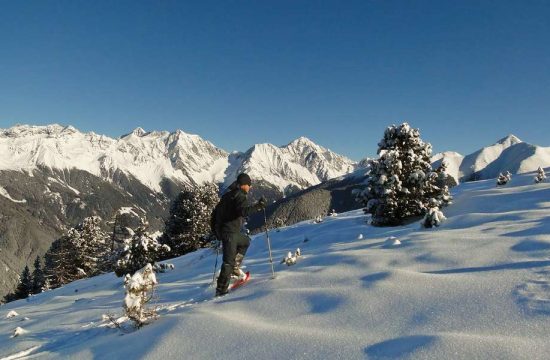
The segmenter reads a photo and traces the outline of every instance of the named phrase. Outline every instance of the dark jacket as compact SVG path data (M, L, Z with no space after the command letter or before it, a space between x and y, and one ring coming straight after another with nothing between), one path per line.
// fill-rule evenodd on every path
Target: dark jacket
M253 205L249 205L246 193L236 186L232 186L228 192L222 196L220 203L217 207L216 214L216 233L223 237L223 234L240 233L245 218L257 211L261 210L261 207L257 204Z

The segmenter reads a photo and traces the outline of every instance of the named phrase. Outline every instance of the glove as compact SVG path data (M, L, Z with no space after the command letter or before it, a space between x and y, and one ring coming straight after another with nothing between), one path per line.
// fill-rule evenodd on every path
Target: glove
M267 203L267 199L263 196L258 200L257 205L257 207L260 209L262 209L266 207Z

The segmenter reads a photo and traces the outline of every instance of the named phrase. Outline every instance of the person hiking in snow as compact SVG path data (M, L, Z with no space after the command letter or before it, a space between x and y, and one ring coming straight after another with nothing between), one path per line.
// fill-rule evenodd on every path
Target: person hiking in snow
M245 217L266 207L267 201L263 196L256 204L252 205L248 204L247 196L251 187L251 179L249 175L243 173L238 176L236 181L229 188L227 193L223 195L214 212L214 218L215 234L222 243L223 257L223 261L218 279L216 291L216 296L221 296L227 294L232 274L237 277L243 279L245 275L240 266L250 244L251 238L241 232Z

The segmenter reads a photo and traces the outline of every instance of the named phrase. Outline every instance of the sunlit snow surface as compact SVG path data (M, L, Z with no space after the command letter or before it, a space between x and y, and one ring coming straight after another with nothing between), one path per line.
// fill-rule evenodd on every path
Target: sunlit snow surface
M370 359L397 358L430 359L548 359L550 349L550 183L533 185L533 173L514 177L507 186L496 188L494 180L463 184L455 190L455 203L444 211L448 219L437 229L420 229L418 222L403 227L377 228L368 226L361 210L326 218L321 224L302 223L271 233L277 278L272 281L265 235L254 236L245 264L253 276L249 284L222 298L213 299L214 289L210 285L216 255L210 250L203 250L174 260L175 270L158 276L159 286L154 304L159 307L159 319L139 330L128 332L107 327L101 315L110 313L120 317L124 291L121 280L110 274L76 282L62 288L0 307L0 358L79 359ZM289 267L277 261L299 246L303 255L294 266ZM384 241L393 236L402 244L387 248ZM17 327L23 328L28 332L10 339ZM14 309L20 316L5 318Z
M302 137L283 147L267 144L257 144L245 153L230 154L198 136L178 130L174 132L159 131L145 132L141 127L126 135L116 139L93 133L83 133L71 126L66 127L54 124L46 126L18 125L8 129L0 129L0 170L15 170L26 171L31 177L36 167L42 167L61 170L77 168L107 180L119 170L134 177L147 187L158 192L162 191L161 183L165 178L185 183L224 182L227 187L234 181L240 172L247 172L255 181L262 180L282 190L290 185L302 189L351 172L356 168L356 163ZM78 190L60 182L78 194ZM0 196L6 196L4 192L0 189ZM61 181L51 178L54 183Z

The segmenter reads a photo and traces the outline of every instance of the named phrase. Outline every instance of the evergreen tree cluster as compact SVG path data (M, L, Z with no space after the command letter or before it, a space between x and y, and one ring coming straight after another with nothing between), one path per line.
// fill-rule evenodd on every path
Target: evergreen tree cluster
M20 283L15 293L6 296L5 300L10 301L38 293L44 289L52 289L82 278L94 276L105 272L114 271L117 276L132 274L148 264L154 265L157 260L178 256L209 246L211 241L210 218L213 209L219 201L218 188L215 184L207 184L194 187L188 187L178 195L171 205L169 218L165 221L165 230L160 240L154 239L148 232L148 223L131 208L122 208L117 211L110 223L113 231L109 234L102 229L102 220L95 216L85 218L81 224L69 230L58 239L54 241L44 257L44 268L41 267L39 259L35 263L35 274L31 274L28 266L23 273Z
M107 244L108 235L101 229L101 219L95 215L84 219L84 221L76 227L68 230L66 234L54 241L45 256L45 276L48 283L51 288L56 288L68 283L82 278L94 276L106 271L110 270L109 253L110 253Z
M102 220L96 216L85 218L82 223L68 231L53 242L44 257L44 267L40 261L40 257L35 260L33 274L27 266L20 277L20 282L15 292L6 296L3 300L7 302L27 297L32 294L36 294L49 289L57 288L76 280L97 275L105 272L114 271L119 276L134 272L149 263L153 264L160 258L169 252L169 247L159 244L147 231L147 223L132 210L126 207L124 211L119 210L116 214L112 233L108 234L102 228ZM128 213L134 214L138 220L125 217ZM137 220L137 229L132 229L130 223L135 224Z
M175 257L209 246L211 241L212 236L210 226L210 219L212 211L219 201L219 190L217 185L210 183L194 187L188 186L175 198L171 205L168 218L165 222L165 230L161 238L162 244L167 245L171 250L166 254L166 258Z
M9 294L4 297L4 301L8 302L26 298L31 295L40 293L43 291L49 289L45 277L40 256L37 256L34 263L34 269L31 274L29 267L26 265L20 277L20 281L15 291Z
M436 171L432 170L430 159L432 152L432 145L421 140L419 130L410 127L406 122L398 126L393 125L386 129L383 138L378 145L378 153L381 157L369 161L370 169L366 189L358 195L365 206L364 212L372 215L371 224L377 226L393 226L402 224L405 219L424 215L429 212L433 213L441 207L449 204L452 199L447 184L446 165L445 161Z
M156 261L170 252L170 247L160 243L147 232L148 224L143 218L142 220L142 224L133 232L132 237L126 240L124 246L118 255L118 259L114 267L115 274L120 277L129 274L133 274L138 270L149 264L153 265Z

